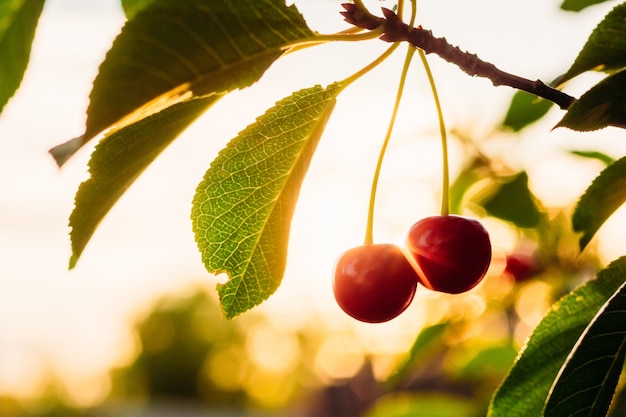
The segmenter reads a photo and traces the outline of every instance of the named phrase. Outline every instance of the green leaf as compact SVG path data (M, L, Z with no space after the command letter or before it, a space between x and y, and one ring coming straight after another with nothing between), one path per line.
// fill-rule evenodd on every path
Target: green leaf
M257 305L271 295L280 284L285 266L290 224L301 184L321 134L332 111L341 84L334 84L325 89L319 86L301 90L282 100L232 140L213 162L199 185L193 201L192 216L194 233L207 271L214 273L226 272L229 277L228 283L217 286L224 317L231 318Z
M3 0L0 4L0 113L19 87L21 83L29 61L31 48L39 18L44 4L44 0Z
M294 6L287 7L282 0L153 0L132 19L127 22L113 44L100 68L91 92L85 131L82 136L50 151L60 165L85 143L105 130L119 130L163 109L194 96L215 95L220 96L235 89L249 86L259 79L268 67L289 48L305 40L316 37Z
M172 140L215 101L215 96L193 98L174 105L124 129L114 132L97 145L89 162L90 178L80 185L75 198L75 207L70 217L72 252L70 268L74 267L101 220L132 183Z
M564 365L552 390L544 412L544 417L575 416L605 416L609 408L621 373L626 352L626 284L622 284L618 291L609 299L589 325L570 356ZM626 280L626 275L622 275L622 280Z
M535 227L539 222L541 218L541 213L528 186L528 177L527 172L523 171L511 177L502 179L495 192L485 198L482 203L483 206L489 215L508 221L519 227L530 228Z
M512 344L506 344L502 345L492 345L477 351L474 357L465 364L461 368L457 370L457 377L462 378L467 380L484 381L488 378L491 377L499 381L508 371L517 355L517 351Z
M574 231L583 233L579 241L580 250L583 250L601 226L626 200L626 157L623 157L606 168L597 176L581 197L577 203L572 216L572 223Z
M559 85L586 71L593 70L611 71L620 69L626 66L626 26L624 22L626 19L626 3L622 3L609 12L593 31L582 49L572 65L567 72L556 79L552 84Z
M305 38L311 33L296 10L277 0L264 0L251 3L247 0L202 2L198 0L179 2L171 0L153 0L132 22L128 22L103 63L93 89L85 134L51 150L58 163L62 164L91 137L110 123L118 123L108 131L94 153L90 162L91 179L82 184L76 196L76 206L70 218L72 249L70 267L74 266L103 217L139 175L187 126L228 91L253 84L280 54L299 37ZM160 95L159 99L142 107L142 102ZM129 110L132 114L119 122L115 121ZM160 77L167 78L172 84L165 87ZM177 84L173 91L161 92ZM228 30L220 27L228 22ZM139 111L131 109L136 105L140 106Z
M440 323L424 328L417 336L410 350L407 358L400 364L396 367L395 371L391 374L386 382L386 386L392 390L397 387L407 376L417 364L426 363L429 356L436 350L441 348L441 338L450 327L450 322Z
M626 258L620 258L598 273L597 278L586 283L563 297L555 303L533 332L522 348L516 362L492 398L488 417L517 417L540 416L552 385L566 359L587 326L610 297L623 284L626 271Z
M608 0L564 0L560 8L567 11L573 11L577 12L582 10L587 7L607 1Z
M626 128L626 70L612 75L606 78L597 84L584 94L569 107L567 112L556 127L566 127L578 131L592 131L611 126Z
M552 105L549 101L538 97L532 94L520 90L514 94L510 105L506 115L502 123L502 126L517 132L543 117L548 112Z

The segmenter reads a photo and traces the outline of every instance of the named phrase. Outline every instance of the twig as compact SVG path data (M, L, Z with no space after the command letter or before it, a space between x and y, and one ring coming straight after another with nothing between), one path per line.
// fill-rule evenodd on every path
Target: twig
M434 53L443 59L456 65L469 75L483 77L489 79L495 86L504 85L536 95L557 104L561 109L567 109L576 99L561 91L551 87L538 80L534 81L502 71L493 64L482 60L475 54L470 54L451 44L444 38L435 37L430 30L425 30L421 26L412 27L403 22L394 12L386 8L382 8L384 17L377 17L362 7L351 3L346 3L342 5L346 11L341 12L347 22L359 27L370 30L383 26L383 33L379 39L389 42L396 42L405 41L429 54Z

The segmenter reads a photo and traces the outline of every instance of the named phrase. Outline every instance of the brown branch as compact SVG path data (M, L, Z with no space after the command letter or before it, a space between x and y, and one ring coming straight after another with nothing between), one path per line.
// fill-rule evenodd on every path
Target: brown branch
M469 75L483 77L491 80L495 86L504 85L536 95L557 104L561 109L567 109L576 99L564 93L545 84L539 80L534 81L502 71L493 64L482 60L476 55L463 51L459 48L448 43L447 39L435 37L430 30L425 30L421 26L412 27L403 22L394 12L382 7L384 17L378 17L373 15L366 10L352 3L346 3L342 5L346 11L341 12L347 22L359 27L370 30L383 26L383 34L380 39L389 42L396 42L405 41L429 54L434 53L443 59L457 66Z

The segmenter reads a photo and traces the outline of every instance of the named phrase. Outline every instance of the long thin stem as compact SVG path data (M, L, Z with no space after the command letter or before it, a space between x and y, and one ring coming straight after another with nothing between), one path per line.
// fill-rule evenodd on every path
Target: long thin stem
M373 178L370 196L366 232L364 242L366 244L373 244L373 229L374 211L377 191L381 169L385 154L390 140L397 115L409 68L415 49L411 47L407 51L395 101L387 131L379 155Z
M442 110L434 78L425 54L423 50L419 49L419 54L421 59L429 81L438 116L442 149L442 190L441 215L445 216L449 214L449 190L450 186L448 148L447 133Z

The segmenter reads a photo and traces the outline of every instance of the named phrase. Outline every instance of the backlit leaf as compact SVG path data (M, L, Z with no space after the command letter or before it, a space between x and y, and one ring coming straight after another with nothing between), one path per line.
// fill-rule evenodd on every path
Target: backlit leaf
M257 81L268 67L291 46L315 36L294 6L286 7L284 0L153 0L127 22L113 44L100 68L92 89L84 135L50 151L60 165L85 143L105 130L119 130L174 104L195 96L213 95L220 96L234 89L246 87Z
M593 70L600 70L605 71L621 69L626 66L626 26L624 22L626 18L626 3L621 3L605 16L605 17L597 26L591 34L586 43L572 65L566 73L556 79L552 84L559 85L586 71Z
M576 416L583 417L602 416L606 415L610 405L621 373L626 352L626 284L623 284L607 302L589 325L562 369L552 390L544 412L544 417ZM622 280L626 280L626 275L622 275Z
M574 130L581 131L591 131L600 129L611 126L626 128L626 71L621 71L606 78L594 86L577 100L569 107L567 112L556 127L567 127Z
M90 178L80 185L75 198L75 207L70 217L72 252L70 268L74 267L101 220L132 183L175 137L209 106L214 102L214 96L199 98L193 98L174 105L139 122L113 133L97 145L89 162Z
M214 273L228 273L228 283L218 285L218 292L224 317L231 318L257 305L271 295L280 284L285 266L290 224L301 184L323 129L333 109L340 84L333 84L327 88L317 87L301 90L282 100L228 143L212 163L198 187L193 203L192 214L193 228L203 261L208 271Z
M598 273L597 278L586 283L563 297L555 303L533 332L521 350L515 364L492 398L488 417L519 417L540 416L551 388L563 364L588 324L596 315L599 310L623 283L626 276L626 258L620 258Z
M0 113L21 84L25 72L29 61L32 43L34 38L37 25L45 0L1 0L0 5Z
M583 233L579 241L580 249L584 249L600 227L626 200L626 157L623 157L606 168L597 176L578 201L572 216L572 223L574 231Z
M82 184L76 196L76 205L70 219L72 246L70 268L74 266L99 223L113 205L139 175L187 126L228 91L245 87L255 82L279 55L300 37L308 38L310 31L295 8L286 6L280 0L261 0L250 5L248 0L203 2L199 0L180 2L169 0L154 0L123 28L101 68L92 92L86 134L51 150L60 165L91 137L111 123L118 123L108 131L89 162L92 178ZM119 123L115 121L136 106L142 107ZM152 104L143 104L173 87ZM159 77L167 78L171 83L164 83Z

